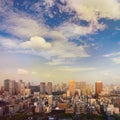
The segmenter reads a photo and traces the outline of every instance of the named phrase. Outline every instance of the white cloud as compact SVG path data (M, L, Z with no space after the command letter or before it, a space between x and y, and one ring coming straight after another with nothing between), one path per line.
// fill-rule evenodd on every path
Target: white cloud
M61 67L57 69L61 71L76 72L83 72L86 71L84 72L88 71L92 71L97 69L93 67L84 67L86 68L82 67L84 68L72 67Z
M78 46L74 43L71 43L67 41L56 41L58 42L54 42L53 45L52 49L49 51L47 52L52 56L57 56L61 58L71 58L82 57L80 58L84 57L88 57L89 56L85 49L85 47L81 45L82 46Z
M51 48L51 44L49 42L45 42L47 41L43 38L38 36L33 36L35 37L30 37L32 38L28 41L22 43L21 46L24 48L37 49L47 49Z
M100 23L98 20L102 18L113 19L120 19L120 3L116 0L105 0L100 1L94 0L80 0L72 1L74 0L69 0L65 2L67 2L67 6L60 6L59 9L64 9L64 11L68 12L68 15L71 12L76 11L75 19L76 17L80 20L83 20L88 21L88 25L86 26L82 26L78 24L72 23L69 21L67 21L61 25L56 28L58 30L66 37L69 38L77 36L85 35L89 34L93 34L99 30L103 30L107 27L106 26L104 23ZM72 18L73 20L71 21L74 21L74 18ZM68 10L69 8L69 12Z
M112 62L114 62L116 64L120 64L120 52L115 52L108 54L104 55L104 57L106 57L112 60Z
M110 76L111 74L111 72L106 71L101 73L105 76Z
M61 58L56 58L58 59L53 59L45 64L52 66L61 65L69 65L73 63L74 63L74 61L70 59L67 59L63 58L65 59Z
M2 37L0 37L0 42L1 48L4 47L2 48L11 49L15 49L19 48L18 43L19 45L19 41L14 39L14 41L8 38Z
M52 7L54 5L55 1L56 0L44 0L44 4L48 7Z
M107 0L103 1L91 0L78 0L74 1L72 0L64 1L66 0L61 1L64 3L67 2L67 6L58 5L55 0L46 0L43 2L38 2L32 5L33 6L34 6L32 9L34 12L36 9L40 9L39 11L39 15L42 17L39 19L38 19L32 15L28 15L28 14L24 12L24 13L19 11L15 12L11 9L11 7L13 3L11 1L6 8L5 2L1 2L1 8L4 10L1 10L6 20L4 20L4 23L6 24L0 24L2 25L1 29L3 29L8 32L17 36L22 37L27 37L27 38L38 35L43 36L50 35L50 33L52 34L53 29L48 28L44 23L43 17L43 13L42 12L40 8L41 4L45 4L45 13L51 11L50 7L54 6L56 4L59 8L60 12L63 9L67 11L69 15L69 13L72 11L68 11L68 9L74 11L76 11L77 14L75 15L80 19L85 20L89 22L89 25L87 26L83 26L71 23L72 22L65 20L67 21L63 24L55 28L54 31L62 33L64 37L69 37L78 35L79 36L83 35L92 34L98 30L103 30L105 29L105 25L103 24L101 24L97 21L101 18L116 19L120 19L120 3L116 0ZM37 8L35 8L36 5ZM7 9L9 8L10 10Z
M74 1L72 0L68 0L67 3L68 3L68 7L69 7L77 12L78 17L81 19L88 21L96 21L101 18L116 19L120 19L120 2L119 4L118 0L100 0L102 1L94 0L78 0Z
M65 0L62 0L63 3L67 2L67 6L61 6L55 3L55 0L46 0L42 3L46 5L45 10L45 12L49 12L50 8L56 4L58 8L59 6L59 11L66 10L65 12L71 13L69 12L73 11L77 11L75 17L78 17L79 20L83 20L88 21L88 25L86 26L82 26L79 24L74 23L70 22L72 20L67 20L63 23L53 28L49 28L48 26L44 24L43 15L40 8L41 2L38 2L32 5L34 6L32 9L35 10L35 6L39 9L39 15L41 15L41 19L36 19L37 17L18 11L14 12L14 11L10 9L10 11L6 12L7 7L3 8L2 13L5 13L5 15L3 14L5 18L4 24L1 23L1 29L15 36L19 37L24 40L29 39L31 39L30 40L23 42L17 42L12 40L0 41L0 44L5 47L11 49L15 48L16 50L15 52L27 54L32 54L36 55L41 56L49 60L48 63L49 65L68 64L74 63L77 59L88 57L90 56L86 50L87 48L84 43L84 45L80 45L80 46L76 45L76 43L69 42L69 39L76 38L76 37L85 36L89 34L93 34L99 30L104 30L106 26L102 23L99 23L98 20L102 18L115 19L120 19L120 15L119 8L120 10L120 5L117 0L108 0L104 1L90 0L78 0L74 1L70 0L69 1ZM51 40L50 42L46 42L45 38L50 38ZM70 11L67 10L69 9ZM74 22L74 17L73 20ZM40 36L42 37L37 37Z
M104 55L104 57L111 57L120 56L120 52L115 52L113 53L112 53Z
M20 38L27 38L38 35L42 35L41 36L45 34L48 30L47 26L44 23L42 17L41 17L38 19L34 17L34 15L27 14L26 12L20 11L16 9L16 11L14 11L13 7L14 1L9 2L7 1L0 1L0 13L2 17L2 19L0 23L1 27L0 26L0 30L5 31L7 33L9 33ZM39 13L40 16L42 16L42 13Z
M120 64L120 57L115 57L117 58L112 58L112 61L116 64Z
M67 22L58 27L56 29L62 33L65 37L69 38L77 36L82 36L83 35L84 36L88 34L95 34L93 33L97 32L97 30L104 30L106 26L104 24L100 24L97 22L92 22L87 26L82 26L72 23Z
M79 58L88 57L89 55L86 51L86 47L81 45L82 46L78 46L74 43L70 43L68 40L68 34L66 30L66 26L68 30L69 28L70 37L75 35L85 35L92 32L91 30L88 30L88 28L84 28L80 26L75 25L71 25L71 28L67 27L71 24L67 23L64 23L62 26L54 28L49 28L42 22L44 21L40 19L39 21L31 16L25 13L19 11L15 12L11 9L7 12L2 12L6 14L4 15L5 19L4 23L1 28L2 29L3 29L7 32L12 34L13 35L21 38L25 40L26 39L30 38L30 40L23 42L16 42L16 40L5 40L9 42L2 42L2 46L6 48L8 48L12 50L13 48L16 49L14 52L27 54L31 54L41 56L49 60L49 62L48 63L52 65L52 64L56 65L61 64L66 62L64 61L70 61L70 62L67 63L71 63L71 62L70 59L75 59ZM45 3L48 7L48 9L54 5L54 0L52 1L48 1L46 0ZM47 42L44 38L46 37L50 38L53 40L51 42ZM40 36L42 37L37 37Z
M54 29L50 31L47 33L46 33L45 37L48 37L55 41L67 41L68 39L64 36L66 35L63 35L62 31L58 31L58 28Z
M33 37L28 41L22 42L5 38L2 38L0 42L0 46L1 44L3 49L5 48L10 52L26 54L30 54L43 57L44 58L48 60L49 60L47 64L52 65L68 64L72 64L73 63L78 59L87 57L91 56L87 53L86 48L86 46L82 45L78 46L74 43L70 42L69 43L65 37L63 41L62 34L60 40L59 39L59 38L55 40L55 36L53 35L54 40L52 42L48 42L42 37L35 36Z
M17 74L22 75L27 75L29 72L27 70L23 69L18 69L17 72Z
M30 37L35 36L40 34L41 36L45 34L48 30L46 26L41 22L42 23L38 23L38 21L33 19L30 17L24 14L22 14L10 13L10 14L7 18L6 25L3 26L4 29L8 32L16 36L29 38Z
M55 40L50 43L45 41L45 39L41 37L36 36L32 37L29 41L24 42L23 41L20 45L22 49L18 51L18 52L26 54L31 54L40 56L50 61L46 64L53 65L65 64L67 60L68 62L66 63L74 63L77 58L82 58L89 57L89 55L86 51L86 46L78 46L74 43L72 43L68 42L66 38L59 40L60 39L56 40ZM53 38L55 39L55 37L53 34ZM62 39L62 34L61 37Z

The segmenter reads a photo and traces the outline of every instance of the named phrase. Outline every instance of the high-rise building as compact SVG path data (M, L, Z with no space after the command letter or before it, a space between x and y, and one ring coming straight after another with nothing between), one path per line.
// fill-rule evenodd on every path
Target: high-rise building
M10 80L9 83L9 92L11 95L15 94L15 80Z
M9 84L10 80L9 79L5 79L7 80L4 80L4 89L5 91L9 91Z
M4 81L4 90L10 92L8 93L12 95L15 94L15 82L16 81L7 79L5 80Z
M15 82L15 88L16 94L19 94L20 92L20 86L19 82Z
M75 92L75 81L74 80L70 80L69 83L69 87L70 95L73 96Z
M25 91L25 83L21 80L20 79L19 86L19 90L21 95L24 95Z
M47 85L47 93L50 95L52 95L52 82L48 82Z
M45 94L46 91L45 86L45 82L41 82L40 85L40 92L41 94Z
M96 95L99 95L102 91L103 87L103 83L101 81L97 81L95 84L95 91Z
M1 90L1 84L0 86L0 92Z

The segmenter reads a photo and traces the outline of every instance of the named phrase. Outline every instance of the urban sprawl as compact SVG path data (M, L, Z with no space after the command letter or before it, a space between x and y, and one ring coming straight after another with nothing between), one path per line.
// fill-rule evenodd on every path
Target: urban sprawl
M26 83L21 80L16 82L15 80L6 79L5 81L4 79L4 86L0 85L0 117L9 118L10 120L14 120L16 115L21 115L21 116L26 114L26 116L28 116L23 119L22 117L21 120L70 120L88 120L86 119L93 120L97 115L99 119L94 119L96 120L118 120L114 118L115 115L119 116L120 114L120 110L119 112L120 106L120 89L119 85L104 85L104 83L100 81L95 82L95 84L93 85L87 83L82 81L81 82L77 82L73 80L70 80L68 84L64 83L53 85L53 83L51 82L42 82L41 81L39 85L34 85L31 83ZM35 119L33 115L37 116ZM84 118L81 117L84 116ZM15 119L18 120L18 118Z

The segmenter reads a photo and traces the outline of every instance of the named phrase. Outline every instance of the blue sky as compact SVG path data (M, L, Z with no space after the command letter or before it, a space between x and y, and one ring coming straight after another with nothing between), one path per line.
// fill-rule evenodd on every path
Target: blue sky
M0 82L2 83L4 79L8 78L17 80L22 79L25 81L30 81L36 83L43 81L51 81L55 83L67 82L71 79L78 81L85 81L91 83L100 80L106 83L119 83L120 77L120 34L120 0L100 0L102 1L94 0L33 0L1 0L0 3L0 56L1 54L0 63Z

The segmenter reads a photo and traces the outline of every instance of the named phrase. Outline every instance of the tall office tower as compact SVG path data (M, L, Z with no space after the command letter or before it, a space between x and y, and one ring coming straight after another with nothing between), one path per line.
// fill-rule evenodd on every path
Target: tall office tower
M4 92L4 88L0 83L0 95Z
M11 94L12 96L13 84L11 79L9 82L9 94Z
M70 80L69 83L69 87L70 95L73 96L75 92L75 81L74 80Z
M8 93L12 95L15 94L15 82L16 81L7 79L5 80L4 81L4 90L10 92Z
M47 93L50 95L52 95L52 82L48 82L47 85Z
M103 88L103 83L101 81L97 81L95 84L95 91L96 95L100 95L98 94L101 93Z
M9 93L12 95L16 94L15 93L15 80L10 80L9 83Z
M8 79L4 80L4 89L5 91L9 91L9 85L10 81L11 80Z
M41 94L45 94L46 90L45 88L46 86L45 87L45 82L41 82L40 85L40 92Z
M19 82L15 82L15 90L16 94L19 94L20 92L20 86Z
M2 86L0 86L0 93L4 92L4 87Z
M19 86L19 90L21 95L24 95L25 91L25 83L21 80L20 79Z

